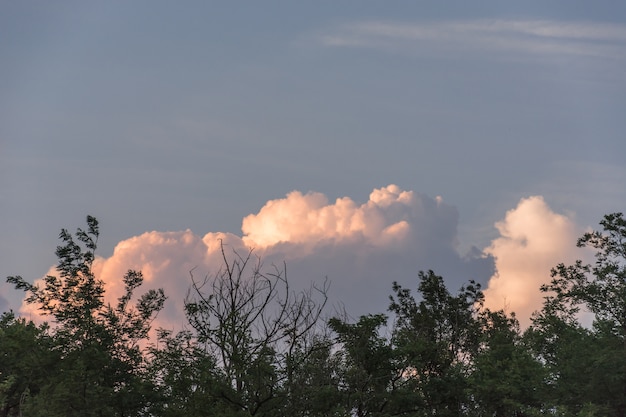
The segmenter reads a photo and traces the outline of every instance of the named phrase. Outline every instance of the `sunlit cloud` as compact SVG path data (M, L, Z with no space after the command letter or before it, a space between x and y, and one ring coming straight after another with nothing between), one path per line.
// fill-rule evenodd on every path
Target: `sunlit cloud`
M96 276L105 282L108 302L114 304L123 292L122 276L130 269L142 271L145 279L143 291L152 288L163 288L168 298L165 309L160 314L155 325L170 328L179 328L184 325L183 302L191 283L191 275L198 279L213 275L223 266L222 244L228 257L233 257L234 251L244 255L250 250L262 259L265 268L286 263L288 276L294 290L309 288L312 282L321 283L327 276L331 283L329 295L331 308L345 308L348 313L355 315L386 311L393 280L415 289L419 270L433 269L445 278L451 289L456 290L470 278L484 282L493 274L493 259L479 251L470 256L459 255L457 232L458 214L456 208L445 203L441 197L433 198L392 185L372 190L367 202L359 203L348 197L339 198L331 203L324 194L291 192L283 198L269 201L256 213L245 217L242 222L243 236L212 231L201 237L190 230L175 232L147 232L118 243L110 257L97 259L93 266ZM35 306L22 306L22 312L33 315Z
M517 207L507 212L505 218L496 224L500 237L496 238L485 251L495 257L497 273L491 278L485 291L486 306L494 310L504 309L508 312L515 312L523 326L527 326L533 312L542 308L544 294L538 290L542 284L550 282L550 270L560 263L570 264L585 255L582 250L576 247L576 241L582 232L570 217L553 212L541 196L535 196L520 200Z
M469 48L478 48L495 51L547 54L585 55L621 58L626 50L626 26L617 24L586 22L564 22L544 20L525 20L482 19L466 21L419 22L365 21L340 25L318 36L318 41L327 46L336 47L364 47L409 50L417 48L424 51L430 45Z
M541 196L524 198L495 225L500 235L483 252L474 247L468 255L459 254L457 235L458 212L439 197L433 198L391 185L373 190L364 204L343 196L331 202L322 193L292 191L283 198L268 201L258 212L244 217L242 224L243 236L213 231L200 237L190 230L175 232L152 231L118 242L111 257L97 258L93 268L97 277L105 282L108 302L114 304L124 291L121 278L130 269L142 271L145 280L144 289L163 288L168 298L164 311L160 313L156 326L181 329L185 323L183 304L193 277L198 280L217 273L223 265L222 247L227 257L252 251L267 266L287 264L288 275L294 289L303 289L328 277L331 282L330 300L332 305L344 307L352 315L385 312L392 282L397 281L409 288L417 288L417 271L431 269L443 276L452 293L471 278L485 284L486 307L515 312L525 327L532 313L542 307L543 295L538 288L550 280L550 270L559 263L572 263L586 254L574 244L582 231L570 217L553 212ZM35 306L22 305L21 313L31 318L37 316Z
M244 218L242 227L244 243L252 247L267 247L283 242L307 244L318 244L326 240L340 241L348 239L360 238L364 243L376 246L384 246L405 243L409 237L411 225L408 220L418 215L421 197L411 191L403 191L397 186L392 185L372 191L368 202L359 205L348 197L340 198L330 205L326 196L320 193L311 193L303 194L297 191L290 193L283 199L269 201L257 214L252 214Z

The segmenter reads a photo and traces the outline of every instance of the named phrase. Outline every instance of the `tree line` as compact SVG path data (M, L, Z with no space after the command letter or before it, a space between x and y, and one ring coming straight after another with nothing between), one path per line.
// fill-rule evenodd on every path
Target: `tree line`
M552 281L541 288L545 296L542 309L536 312L528 329L522 331L514 313L485 309L480 284L471 281L452 293L434 271L419 272L415 290L392 284L388 314L367 314L353 320L346 314L327 315L325 311L328 289L327 282L300 292L291 289L284 265L267 269L252 253L241 254L222 248L223 266L217 273L198 280L191 272L190 290L184 304L188 325L178 333L160 328L150 340L151 324L167 299L162 289L136 294L143 281L142 272L129 270L122 279L126 290L115 305L105 301L104 283L92 271L99 232L97 219L87 216L87 228L71 233L61 230L56 276L48 276L37 286L16 275L6 280L26 293L25 300L50 318L50 324L37 324L9 311L0 316L0 416L359 416L626 416L626 221L620 212L603 216L602 230L586 233L576 244L596 249L595 264L558 265L551 271ZM579 318L582 310L593 314L593 325L583 325Z

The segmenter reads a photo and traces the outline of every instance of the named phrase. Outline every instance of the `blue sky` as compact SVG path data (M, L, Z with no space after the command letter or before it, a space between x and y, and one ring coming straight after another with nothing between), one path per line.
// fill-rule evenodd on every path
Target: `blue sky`
M446 217L455 231L449 237L461 259L472 246L482 251L503 233L493 226L524 198L540 195L551 211L565 215L580 229L596 225L603 214L626 208L626 5L619 1L439 2L185 2L176 4L162 1L40 2L0 2L0 274L37 279L53 264L59 228L82 226L86 214L94 214L102 224L100 255L110 258L117 243L149 231L191 231L199 236L220 231L242 236L242 219L292 191L323 193L331 206L336 198L351 198L357 205L367 203L370 192L392 184L420 195L415 201L431 202L438 196L457 214ZM2 297L12 303L20 296L4 287ZM416 271L399 269L398 275L416 276ZM312 277L330 274L322 268L311 273ZM419 245L404 249L409 253L425 250ZM302 263L310 268L317 258Z

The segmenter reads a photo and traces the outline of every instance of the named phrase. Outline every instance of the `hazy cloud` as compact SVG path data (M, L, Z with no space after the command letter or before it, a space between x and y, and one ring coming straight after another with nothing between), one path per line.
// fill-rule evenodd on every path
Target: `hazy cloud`
M619 58L626 52L626 26L615 24L587 22L563 22L544 20L527 20L481 19L466 21L418 22L413 23L382 21L368 21L340 25L319 36L318 41L325 45L336 47L365 47L390 49L424 47L430 44L435 44L439 47L444 46L470 48L479 48L496 51L554 54L566 54L600 56Z

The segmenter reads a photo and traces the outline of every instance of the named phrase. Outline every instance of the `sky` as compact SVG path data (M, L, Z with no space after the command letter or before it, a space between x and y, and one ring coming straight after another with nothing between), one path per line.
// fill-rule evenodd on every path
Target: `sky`
M59 229L83 227L86 214L97 216L101 226L96 270L114 296L126 269L142 269L147 287L164 287L169 298L160 320L165 327L182 323L181 308L192 270L199 276L212 275L220 268L219 240L240 254L252 249L266 267L285 264L294 289L329 280L330 304L354 315L385 312L393 281L416 289L418 271L431 269L443 277L452 292L472 278L484 286L488 306L516 312L524 324L543 299L537 288L549 279L550 267L590 256L575 246L577 236L597 226L604 214L625 210L626 200L626 3L618 1L434 2L323 1L311 2L266 1L262 2L70 1L0 2L0 277L19 275L32 282L52 272ZM0 310L21 310L22 294L0 283Z

